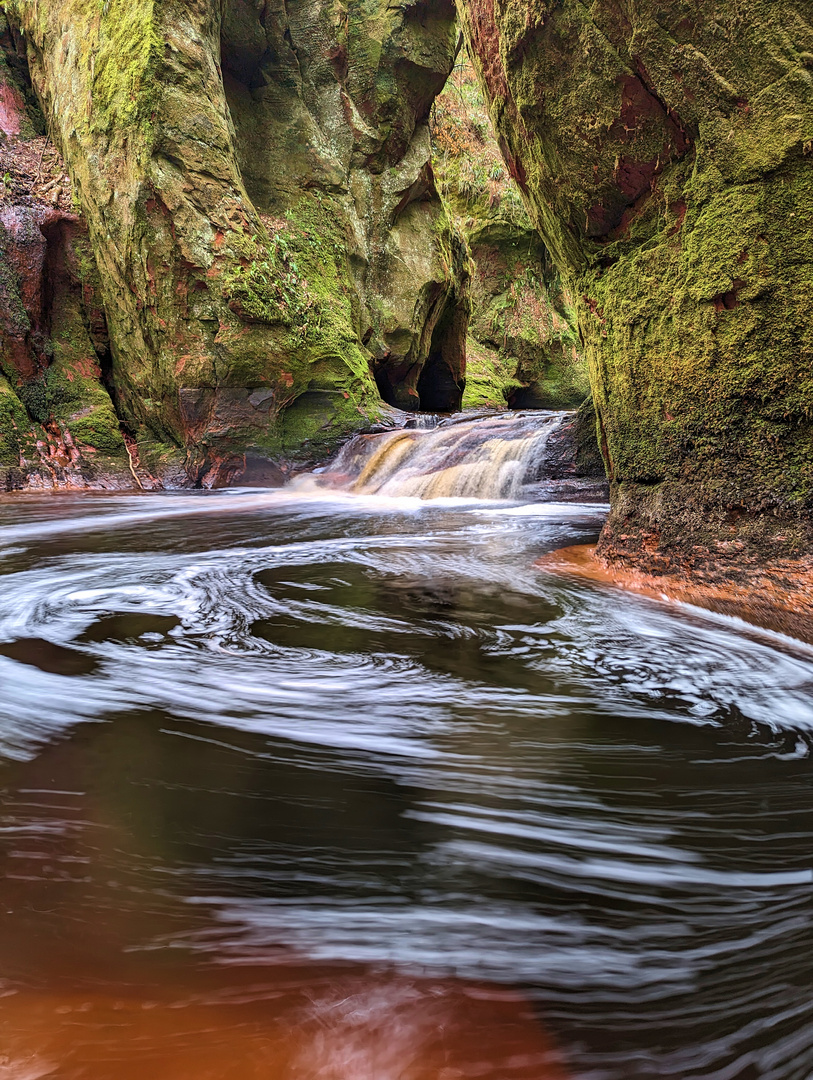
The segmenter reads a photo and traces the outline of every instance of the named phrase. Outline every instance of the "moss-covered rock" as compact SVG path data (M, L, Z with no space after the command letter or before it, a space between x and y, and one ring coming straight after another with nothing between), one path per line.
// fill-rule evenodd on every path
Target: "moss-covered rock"
M809 317L813 288L813 28L809 3L766 0L665 1L644 5L622 5L610 0L585 5L578 0L460 0L460 8L508 167L516 177L533 220L576 296L579 327L590 368L605 460L614 483L614 509L603 540L607 554L657 564L678 554L689 562L777 557L813 547L813 326Z
M374 421L385 399L411 408L420 407L419 381L424 377L424 394L449 379L462 393L469 265L460 259L431 171L428 113L453 64L456 35L453 0L360 0L270 5L263 0L38 0L34 3L5 0L10 20L25 33L33 85L42 101L50 132L64 154L88 228L107 312L111 349L110 381L118 414L142 447L164 447L152 457L176 480L180 460L190 482L201 482L219 462L256 454L310 455L298 436L311 426L283 417L289 409L302 416L314 402L321 444ZM102 436L95 412L81 430ZM327 422L324 401L337 402Z
M581 354L572 299L538 234L530 228L520 229L510 223L494 222L473 229L469 238L476 269L472 291L473 316L470 332L472 337L501 356L503 365L511 367L515 386L510 390L508 401L512 407L558 409L576 408L589 396L590 388L587 366Z
M42 131L43 122L27 74L25 47L22 35L14 32L3 15L0 20L0 174L4 177L0 190L0 371L2 375L0 454L0 487L52 487L129 486L134 483L119 422L101 369L107 348L105 320L99 306L100 283L82 220L74 213L69 182L62 161Z
M457 225L469 243L474 266L471 293L472 307L467 366L466 406L494 405L552 409L577 407L590 392L586 363L581 355L574 302L525 209L517 185L505 168L475 72L463 52L446 87L436 102L433 115L434 169Z

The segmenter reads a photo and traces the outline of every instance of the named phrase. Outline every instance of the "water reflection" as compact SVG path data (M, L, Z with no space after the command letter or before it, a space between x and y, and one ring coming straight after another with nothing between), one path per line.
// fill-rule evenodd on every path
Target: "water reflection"
M0 910L0 1077L238 1077L557 1077L807 1080L813 1060L811 960L813 652L727 621L539 573L532 562L549 549L595 538L602 508L547 507L241 492L177 496L15 499L0 504L0 697L2 906Z

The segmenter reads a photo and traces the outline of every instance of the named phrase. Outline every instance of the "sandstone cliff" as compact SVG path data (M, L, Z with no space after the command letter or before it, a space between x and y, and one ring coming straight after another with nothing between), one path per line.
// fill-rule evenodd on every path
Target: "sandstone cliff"
M319 458L343 436L376 420L385 402L404 408L455 408L463 393L468 299L468 256L439 199L430 163L428 113L453 64L456 41L453 0L328 3L323 0L103 0L5 0L15 56L23 58L51 137L63 155L73 186L73 225L88 232L85 281L93 277L106 318L105 344L84 340L73 325L67 361L47 346L32 364L4 343L5 368L18 428L58 423L61 404L51 387L81 370L88 382L85 408L106 410L105 452L120 453L127 437L139 475L179 483L273 482L282 476L274 462ZM55 344L63 306L50 305L54 314L30 332ZM78 443L75 420L68 420L65 439ZM50 251L47 223L34 222ZM105 371L95 369L102 350ZM51 370L61 363L65 379Z
M600 0L588 6L578 0L461 0L459 5L506 161L548 248L572 285L599 417L601 445L613 484L613 512L602 542L605 554L619 561L630 558L655 570L675 564L741 566L813 550L813 322L813 5L807 0L742 0L633 2Z
M109 352L105 320L100 306L98 277L84 227L72 204L69 181L60 158L45 135L43 119L26 78L25 46L0 13L0 302L0 490L24 486L35 487L131 486L134 482L125 442L104 378Z
M466 236L473 257L472 312L467 349L466 406L504 405L521 408L567 409L579 406L590 393L586 364L581 355L573 300L523 204L515 181L507 173L471 63L463 53L434 107L432 121L435 174L460 231Z

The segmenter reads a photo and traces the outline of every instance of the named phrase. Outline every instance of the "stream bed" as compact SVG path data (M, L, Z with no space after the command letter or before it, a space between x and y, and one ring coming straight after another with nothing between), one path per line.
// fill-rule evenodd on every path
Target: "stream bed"
M0 502L0 1076L5 1080L237 1079L524 1080L807 1080L813 1073L813 649L731 620L544 573L533 562L556 547L595 542L605 506L355 495L339 491L242 491L207 493L10 497Z

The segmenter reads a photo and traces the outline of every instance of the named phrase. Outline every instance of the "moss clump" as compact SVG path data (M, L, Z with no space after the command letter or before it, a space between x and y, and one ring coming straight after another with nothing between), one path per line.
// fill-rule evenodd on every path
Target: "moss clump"
M75 364L59 343L54 361L47 371L45 383L46 399L51 417L69 430L75 443L81 448L88 448L110 457L124 458L126 451L119 421L108 393L101 384L97 366L94 362Z
M317 388L306 390L281 416L272 447L284 457L305 462L322 461L334 453L338 445L361 428L369 425L372 417L359 411L347 392L331 390Z
M30 440L30 422L22 404L5 379L0 375L0 466L19 466L23 443Z
M73 297L64 296L57 312L52 338L53 358L41 383L37 385L41 412L68 430L77 446L120 460L126 460L126 448L110 395L103 385L101 371L78 306Z
M37 381L22 385L17 392L18 398L30 418L42 426L47 422L51 414L51 404L44 379Z
M119 137L132 125L148 123L156 107L160 84L156 77L156 67L165 46L158 27L154 0L105 0L91 5L87 0L73 0L69 11L80 25L84 24L88 33L81 44L79 67L86 70L93 94L92 127L103 132L115 131Z
M89 447L110 457L117 456L125 449L123 439L118 421L109 406L101 405L92 409L87 415L71 417L70 426L71 435L79 446Z
M480 344L474 338L468 337L467 344L466 384L462 404L462 408L506 408L510 396L522 387L522 383L515 377L516 361L511 357L506 357L494 350Z
M283 219L267 220L265 233L238 233L233 240L232 265L223 276L224 293L241 322L227 329L222 326L217 340L227 347L227 362L223 369L224 384L234 386L269 385L276 388L275 416L310 389L318 388L344 395L354 403L372 407L379 400L366 357L359 344L358 314L347 261L347 242L341 208L331 199L317 195L304 196ZM268 325L257 340L258 353L246 346L245 322ZM357 411L357 427L363 422ZM231 343L239 344L232 355Z
M273 324L278 323L289 328L297 339L302 342L313 336L322 316L300 272L288 228L280 228L272 233L267 243L260 237L238 236L233 243L241 259L225 274L224 283L226 298L232 307L245 319Z

